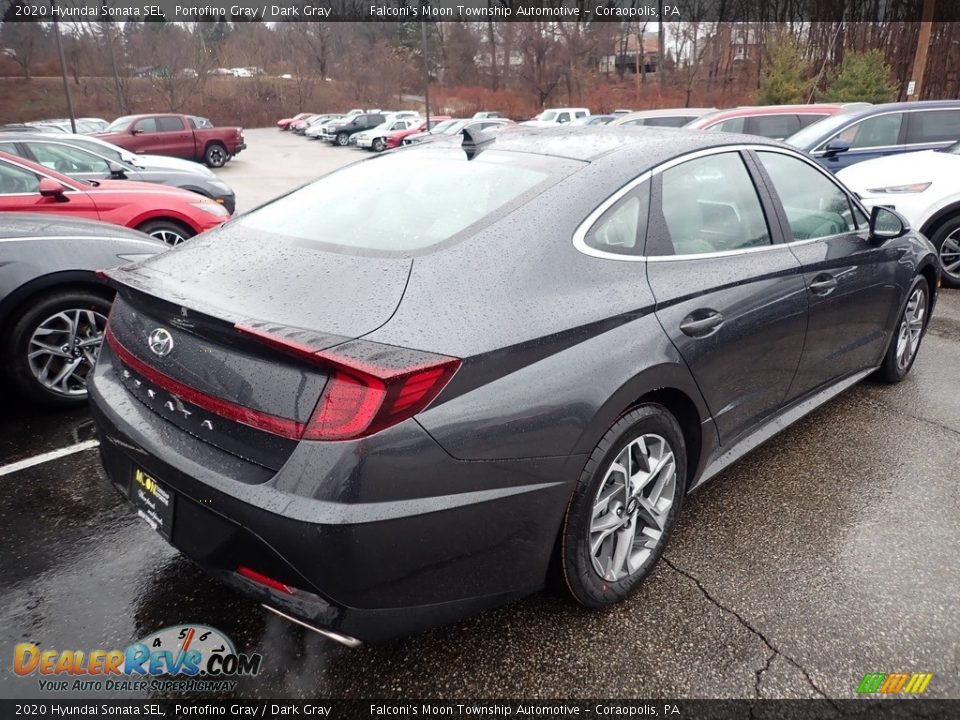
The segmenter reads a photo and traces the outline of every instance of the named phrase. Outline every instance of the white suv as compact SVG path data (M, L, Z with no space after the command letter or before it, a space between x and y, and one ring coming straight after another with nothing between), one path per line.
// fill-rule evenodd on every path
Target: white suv
M590 110L586 108L548 108L543 111L533 119L522 123L522 125L537 127L550 127L568 123L575 119L590 116Z

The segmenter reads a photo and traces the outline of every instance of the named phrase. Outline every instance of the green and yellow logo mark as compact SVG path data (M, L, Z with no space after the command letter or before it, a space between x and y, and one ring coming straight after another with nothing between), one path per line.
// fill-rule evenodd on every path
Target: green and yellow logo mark
M876 694L893 695L902 694L919 695L925 691L933 676L931 673L907 673L866 673L856 690L856 694Z

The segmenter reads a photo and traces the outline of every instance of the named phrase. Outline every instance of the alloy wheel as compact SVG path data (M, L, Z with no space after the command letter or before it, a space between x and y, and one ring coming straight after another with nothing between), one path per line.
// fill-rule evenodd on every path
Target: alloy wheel
M183 242L187 239L182 233L170 228L159 228L150 232L150 236L160 240L171 246L175 246Z
M897 368L902 372L909 368L918 350L923 332L927 308L927 301L926 292L923 287L916 287L910 295L898 332L896 355Z
M625 579L640 569L661 541L669 512L675 501L677 485L676 463L673 451L666 439L657 434L646 434L630 441L616 456L608 467L595 497L589 533L589 548L593 569L604 580L615 582Z
M225 162L225 152L219 147L212 147L208 152L208 159L211 165L217 167L221 167Z
M31 335L27 351L28 364L33 375L47 390L60 395L73 397L86 395L87 376L96 363L107 322L106 316L94 310L75 308L61 311L43 320Z
M939 252L940 261L943 272L955 280L960 281L960 228L946 238L941 245Z

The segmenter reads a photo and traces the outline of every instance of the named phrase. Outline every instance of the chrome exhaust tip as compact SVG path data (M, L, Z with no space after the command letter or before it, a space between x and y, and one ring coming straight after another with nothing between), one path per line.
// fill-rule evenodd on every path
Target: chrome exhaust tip
M265 609L285 619L290 622L294 623L347 647L354 648L361 646L363 644L361 640L326 629L317 627L297 618L291 616L277 609L266 604L261 604Z

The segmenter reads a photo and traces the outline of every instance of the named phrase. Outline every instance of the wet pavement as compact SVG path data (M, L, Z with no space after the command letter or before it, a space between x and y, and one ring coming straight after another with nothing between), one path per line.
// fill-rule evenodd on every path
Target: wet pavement
M945 291L911 376L895 388L865 381L780 434L686 500L678 529L662 563L629 602L602 612L580 610L559 595L544 593L454 625L385 645L349 650L275 617L210 578L178 554L132 512L104 477L92 448L0 477L0 697L44 697L35 680L12 676L12 646L23 641L58 649L120 648L163 627L187 623L212 625L233 639L239 651L263 654L262 674L238 682L237 696L281 698L356 697L850 697L865 672L933 672L926 696L960 698L960 396L956 391L960 352L960 291ZM0 390L0 466L89 440L93 431L86 412L46 412L23 406Z

